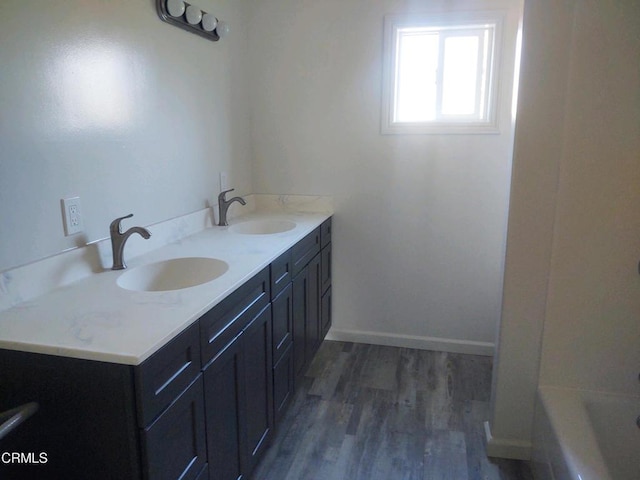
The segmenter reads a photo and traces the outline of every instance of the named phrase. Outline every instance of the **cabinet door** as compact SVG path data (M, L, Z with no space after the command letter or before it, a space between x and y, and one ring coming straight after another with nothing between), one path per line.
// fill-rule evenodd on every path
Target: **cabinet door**
M273 371L273 383L274 413L274 425L278 425L292 399L294 391L294 379L293 352L292 343L289 346L274 366Z
M321 327L320 322L320 299L321 277L321 260L320 255L316 255L310 262L308 266L307 305L306 328L305 362L309 364L313 358L320 344Z
M323 295L321 301L321 340L325 340L324 339L330 328L332 323L331 308L332 308L331 287L329 287L327 291Z
M296 379L304 373L305 361L306 333L307 290L308 282L308 270L304 269L293 279L292 286L293 327L293 360L295 375Z
M208 450L209 474L211 479L220 480L237 480L242 478L241 452L242 448L241 426L244 422L242 400L244 393L242 378L243 378L242 335L239 335L217 355L204 371L205 405L205 411Z
M302 271L294 278L292 288L294 336L293 357L296 378L301 377L316 351L320 342L320 284L321 280L320 255L316 255Z
M159 480L196 479L206 463L206 448L202 378L199 375L192 385L184 392L148 427L143 430L142 438L143 442L143 464L144 478L150 480Z
M292 289L290 283L272 302L272 331L273 353L273 362L275 365L283 354L291 344L293 340L293 323L292 300Z
M321 291L323 295L327 290L331 284L332 271L331 270L331 244L329 244L321 250Z
M271 306L269 305L249 324L242 334L243 366L243 380L245 391L245 425L244 434L246 440L244 444L245 474L247 475L252 471L271 440L273 423L272 347L271 326Z

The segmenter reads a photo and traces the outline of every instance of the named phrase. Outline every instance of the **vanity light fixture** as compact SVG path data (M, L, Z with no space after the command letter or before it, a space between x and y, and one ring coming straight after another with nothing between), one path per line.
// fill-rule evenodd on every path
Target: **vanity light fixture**
M190 4L182 0L156 0L157 13L162 20L173 25L201 36L215 42L229 33L229 27L227 23L219 20L212 14L205 12L195 5Z

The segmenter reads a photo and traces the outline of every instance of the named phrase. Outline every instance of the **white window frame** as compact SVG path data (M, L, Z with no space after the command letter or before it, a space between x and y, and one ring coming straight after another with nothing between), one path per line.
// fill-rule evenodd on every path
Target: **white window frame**
M498 105L500 54L502 42L502 33L505 11L483 11L481 12L464 12L428 13L384 16L384 51L381 132L385 134L494 134L500 132L498 122ZM493 25L493 48L487 52L488 58L486 75L487 81L484 94L478 97L479 102L486 102L486 118L459 116L438 116L434 121L412 122L395 122L398 39L398 31L407 28L426 28L444 32L448 29L454 28L458 31L476 32L485 25ZM439 88L437 102L441 105L442 88ZM443 68L438 68L439 81L441 85ZM441 54L438 61L442 62L443 55Z

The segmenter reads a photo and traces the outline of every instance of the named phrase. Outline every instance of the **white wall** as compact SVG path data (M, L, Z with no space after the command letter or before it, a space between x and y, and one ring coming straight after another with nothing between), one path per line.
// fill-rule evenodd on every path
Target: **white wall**
M205 207L218 190L218 171L227 170L239 192L334 194L336 214L335 283L335 326L344 334L356 330L362 339L491 354L500 304L502 265L512 139L510 112L514 38L518 14L517 2L497 0L442 2L449 9L511 6L501 74L500 135L456 136L381 136L380 115L383 17L389 13L424 10L424 2L391 0L308 1L274 0L256 2L202 0L198 5L230 22L233 34L216 44L159 21L154 2L39 2L7 1L0 3L0 147L0 272L107 236L111 219L132 212L136 216L124 225L147 225ZM81 196L86 233L64 237L59 200L72 194Z
M87 1L33 2L3 0L0 4L0 238L0 271L54 254L75 245L107 237L110 220L132 212L136 216L125 225L146 225L203 208L218 190L218 172L225 169L240 193L252 192L246 64L246 2L235 0L199 0L198 5L230 22L234 34L215 44L159 20L154 1ZM59 201L63 196L80 195L87 235L64 237Z
M640 394L637 378L640 361L640 279L637 268L640 255L640 188L640 4L633 0L615 2L538 0L525 2L523 50L506 259L503 310L494 375L490 453L498 455L526 456L530 445L535 395L538 383Z
M334 283L334 337L486 353L491 353L499 313L512 145L511 104L515 38L519 13L518 2L503 1L429 2L386 0L329 0L320 2L293 0L263 0L253 4L250 33L251 57L252 144L254 159L254 185L257 193L309 193L333 195L335 208ZM386 14L437 8L468 9L481 6L500 7L511 6L505 36L501 77L500 135L384 135L380 134L383 19Z

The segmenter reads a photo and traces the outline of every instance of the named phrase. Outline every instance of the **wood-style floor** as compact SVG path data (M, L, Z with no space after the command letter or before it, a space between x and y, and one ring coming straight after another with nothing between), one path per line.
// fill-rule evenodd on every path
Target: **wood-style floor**
M485 453L483 422L488 419L491 378L491 359L487 357L339 342L324 341L276 434L272 446L254 472L253 480L499 480L532 479L529 467L525 462L489 459Z

